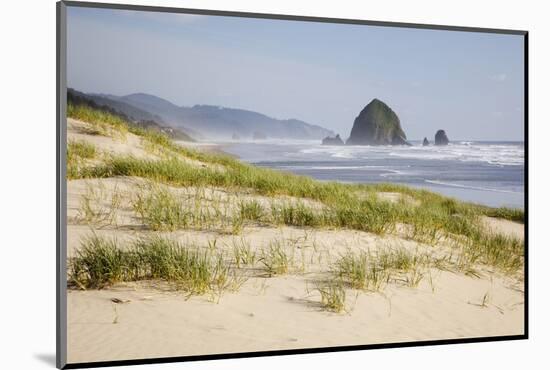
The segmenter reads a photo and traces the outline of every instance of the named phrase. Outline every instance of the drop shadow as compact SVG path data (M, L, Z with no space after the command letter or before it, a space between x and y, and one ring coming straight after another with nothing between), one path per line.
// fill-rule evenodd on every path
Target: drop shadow
M53 353L40 353L38 354L34 354L34 358L35 358L43 363L52 367L56 367L56 355Z

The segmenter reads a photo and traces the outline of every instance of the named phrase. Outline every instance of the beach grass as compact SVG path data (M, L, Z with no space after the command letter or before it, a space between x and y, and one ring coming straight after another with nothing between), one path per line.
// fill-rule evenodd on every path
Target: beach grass
M238 205L240 216L241 219L251 221L262 221L264 218L264 210L262 206L259 202L255 200L249 201L240 201Z
M86 105L68 103L67 108L67 116L79 120L84 121L90 125L90 134L120 138L124 138L128 131L129 123L121 117L104 110L92 108Z
M121 246L116 239L103 238L96 235L92 235L83 239L81 247L69 262L69 276L68 285L83 289L101 289L116 283L155 279L165 281L171 284L175 289L198 295L208 293L220 294L225 290L229 289L235 281L235 276L230 273L230 267L221 253L201 249L194 246L185 246L178 242L171 239L158 236L140 239L127 246Z
M173 231L179 229L187 228L192 223L191 214L178 197L163 186L153 186L147 189L141 188L134 196L132 203L133 208L143 224L155 231Z
M227 155L199 151L180 146L161 133L152 133L145 130L129 128L134 132L169 154L159 159L145 159L122 155L112 155L104 158L102 162L91 166L79 166L75 171L69 162L68 178L104 178L122 176L136 176L161 184L182 188L220 188L232 194L245 193L274 198L279 197L294 197L288 202L271 202L271 209L264 209L258 202L241 200L235 212L221 211L218 206L204 208L200 205L190 208L180 199L159 188L144 195L135 202L134 209L144 223L153 230L173 230L190 227L199 228L228 227L230 233L237 235L241 233L247 222L257 222L308 228L340 228L364 231L382 235L404 229L407 238L423 243L434 245L443 241L452 241L465 256L462 260L490 265L506 271L519 270L523 262L523 241L494 235L484 229L480 221L482 215L523 222L525 216L522 210L503 208L492 208L460 201L428 191L392 184L350 184L318 181L308 177L249 165ZM122 132L132 126L118 117L96 112L90 108L71 107L68 115L100 125L108 125ZM380 198L376 195L387 192L401 194L401 199L394 203ZM308 206L308 200L320 203L321 207ZM190 163L189 158L200 163Z
M232 251L233 251L234 261L237 268L240 268L246 266L252 266L256 263L257 259L257 254L252 248L250 242L243 238L238 239L240 240L233 240Z
M232 233L237 234L241 231L245 220L252 219L300 227L334 227L360 230L382 235L393 232L399 224L409 225L412 231L407 237L420 242L436 245L442 238L460 235L485 245L493 243L480 224L480 216L488 214L486 208L472 205L423 191L418 191L419 197L415 198L420 204L394 203L380 200L374 195L378 186L317 182L309 178L259 168L256 174L254 167L246 165L244 171L227 168L220 170L209 168L200 169L176 158L153 160L148 160L125 156L114 156L101 165L79 171L86 177L136 176L180 187L220 187L233 192L252 191L259 195L272 197L282 195L304 198L322 202L325 206L321 211L307 206L302 202L272 205L270 219L263 217L257 205L243 205L239 213L242 217L232 218L233 228ZM365 198L354 196L353 187L371 194ZM168 222L171 228L186 224ZM487 258L486 261L496 262L498 266L503 264L494 259ZM182 220L180 213L174 211L174 215ZM503 243L516 243L514 240Z
M486 216L499 218L517 222L524 223L525 219L525 215L523 210L505 207L494 208L486 207L481 206L481 211Z
M272 241L271 241L266 249L262 249L260 258L258 260L263 266L266 272L269 276L282 275L289 272L294 263L294 256L287 251L282 241L277 239Z
M69 161L74 157L86 159L92 159L96 156L97 152L95 146L91 143L84 141L80 141L72 140L68 142L67 156Z
M83 240L81 244L81 248L77 251L77 256L70 261L69 284L83 289L90 288L102 288L110 284L123 281L130 280L131 272L129 268L133 263L134 259L131 254L123 252L117 245L116 240L100 238L94 235Z
M313 227L326 225L322 218L322 215L318 215L316 211L300 202L290 203L289 201L282 204L271 204L271 220L276 224L296 226L303 227L301 226Z
M321 299L320 303L322 308L328 311L339 313L346 311L346 292L345 287L342 281L338 279L332 279L322 284L318 284L316 288L320 295Z
M80 204L76 220L79 222L91 225L101 226L116 225L117 221L118 211L120 210L123 196L116 185L112 191L108 191L100 184L91 185L87 184L85 193L80 196Z
M495 233L480 233L465 242L462 246L465 256L473 263L479 263L497 268L504 272L513 273L520 271L524 265L524 241L516 238Z
M333 270L338 277L350 287L356 289L376 292L381 290L387 283L390 277L388 269L381 266L373 260L371 255L364 252L356 254L350 253L341 257L334 265Z
M96 158L98 154L98 152L95 146L89 142L83 141L70 140L67 144L66 156L67 162L67 178L72 179L76 178L80 178L79 169L85 165L86 160L90 160Z
M334 274L351 288L365 291L378 292L382 291L387 284L392 283L400 284L412 287L417 287L427 273L428 269L437 265L437 260L425 253L421 253L418 251L410 251L404 248L382 248L375 253L363 251L356 253L350 252L340 257L333 265L331 269Z

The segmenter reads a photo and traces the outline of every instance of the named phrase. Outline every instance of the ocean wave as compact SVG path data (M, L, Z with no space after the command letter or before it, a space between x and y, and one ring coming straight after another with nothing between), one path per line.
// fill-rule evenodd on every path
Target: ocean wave
M482 187L452 183L442 181L432 180L424 180L425 182L434 184L439 185L454 187L474 190L478 190L496 192L504 193L523 194L523 192L512 191L510 190L498 189Z
M289 169L312 170L350 170L373 169L387 169L387 166L377 165L366 165L344 166L346 165L340 166L318 166L296 165L285 165L283 166L278 166L278 168L285 169Z
M460 143L454 143L447 146L443 146L439 147L433 146L424 147L420 146L406 147L384 146L371 146L321 147L305 148L299 151L300 155L307 156L313 155L320 156L327 156L334 159L380 159L388 156L411 159L426 160L442 160L468 162L481 162L496 166L520 166L524 164L524 148L522 145L498 144L480 144L465 141Z
M412 175L413 174L412 172L389 169L385 169L390 173L386 173L380 174L381 177L400 176Z

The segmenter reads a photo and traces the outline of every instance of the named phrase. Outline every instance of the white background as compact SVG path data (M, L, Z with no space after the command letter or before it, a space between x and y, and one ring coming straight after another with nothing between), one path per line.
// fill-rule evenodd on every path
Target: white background
M0 83L1 104L0 119L0 231L0 308L1 368L53 368L55 353L55 45L55 0L22 1L3 1L1 14ZM543 350L550 348L549 322L550 298L548 271L550 258L550 248L545 232L550 208L548 202L550 135L548 116L550 94L547 90L550 71L550 23L544 1L398 0L372 1L268 0L136 1L127 1L137 4L347 18L481 27L522 29L530 32L529 149L530 239L530 340L522 341L455 345L248 359L154 365L133 367L143 369L259 369L305 368L334 369L347 367L366 368L392 368L453 369L476 368L494 369L547 368L549 361Z

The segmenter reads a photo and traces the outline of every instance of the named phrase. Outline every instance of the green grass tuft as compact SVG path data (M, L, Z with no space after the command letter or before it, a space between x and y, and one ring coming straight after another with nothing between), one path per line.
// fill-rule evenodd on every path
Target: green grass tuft
M273 240L269 245L267 249L262 250L261 256L259 260L263 265L266 271L269 276L280 275L288 273L293 264L293 256L286 251L284 246L280 240Z
M140 218L141 222L152 230L161 231L173 231L179 229L188 227L191 223L191 214L178 197L167 189L161 186L153 186L152 189L143 190L134 195L133 206L134 210Z
M340 313L346 310L346 291L343 283L339 280L331 280L324 284L319 284L316 289L319 293L321 297L321 306L326 310L338 313Z
M372 291L380 291L388 281L389 277L389 271L382 266L380 266L373 260L371 255L364 252L357 254L350 253L341 257L336 263L333 269L339 278L346 283L352 288L356 289Z
M259 202L255 200L250 201L241 201L238 205L240 214L240 218L244 220L257 221L261 221L264 217L264 212L263 208Z
M67 147L66 155L67 161L67 173L66 175L68 179L73 179L81 177L80 168L84 166L86 160L94 159L97 155L97 150L94 145L85 141L76 141L72 140L68 142Z
M113 190L109 192L102 185L93 185L87 184L86 191L80 198L80 205L76 219L77 221L92 225L104 226L117 224L117 217L122 201L122 195L116 186ZM102 203L106 201L108 202L108 206L104 206Z
M77 252L76 256L69 261L69 285L83 289L100 289L119 282L123 282L156 279L165 281L172 284L175 288L193 294L203 294L207 293L220 294L225 290L230 288L236 281L234 275L230 275L230 268L221 254L207 250L203 251L195 247L185 247L173 240L160 237L154 237L138 240L129 246L121 247L116 240L103 238L94 235L82 240L82 246Z
M243 266L253 266L256 262L257 259L256 252L252 250L250 242L243 238L238 241L233 240L233 253L235 265L239 268Z
M427 254L423 254L416 252L411 252L403 248L395 249L383 249L374 254L369 252L349 253L337 260L332 269L335 274L352 288L356 289L376 292L380 291L390 282L403 284L410 287L416 287L422 281L426 270L432 266L432 259Z
M97 152L95 146L89 142L83 141L78 141L72 140L68 142L67 155L69 161L72 157L76 157L86 159L92 159L96 156Z

